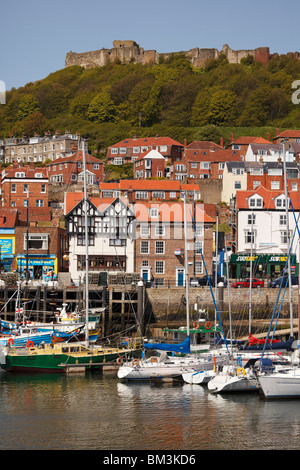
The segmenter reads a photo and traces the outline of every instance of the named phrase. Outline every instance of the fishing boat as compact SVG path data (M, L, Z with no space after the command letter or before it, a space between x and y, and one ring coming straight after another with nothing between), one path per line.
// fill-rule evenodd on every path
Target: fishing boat
M138 347L128 349L126 348L107 348L99 346L87 346L81 343L57 343L53 344L41 344L37 346L24 348L9 346L0 347L0 366L4 371L13 372L65 372L73 368L73 370L81 366L89 370L99 369L105 364L112 363L116 364L125 358L140 354L140 351Z
M33 346L42 343L51 343L53 338L53 330L49 329L40 331L35 327L30 327L21 325L19 328L12 331L8 334L2 333L0 336L0 346L12 346L19 347L29 345Z

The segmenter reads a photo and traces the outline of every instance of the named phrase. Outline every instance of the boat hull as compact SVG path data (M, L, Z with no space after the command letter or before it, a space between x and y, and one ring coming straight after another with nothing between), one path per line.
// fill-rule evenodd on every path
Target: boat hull
M291 370L290 372L280 373L275 373L268 375L263 375L259 377L259 382L264 395L267 398L300 398L300 371L295 372Z
M0 355L0 366L4 371L15 372L54 372L59 373L64 372L69 369L81 366L90 370L99 369L105 364L110 363L117 363L117 360L124 357L134 357L140 354L140 350L127 350L115 349L90 352L86 354L73 354L72 350L77 346L68 343L60 349L56 349L58 345L63 345L59 343L53 346L53 353L49 352L49 348L39 350L38 352L38 348L32 348L26 351L17 350L13 351L8 351L13 348L2 348Z
M242 392L246 392L259 391L259 386L258 381L254 378L249 378L245 376L239 376L229 377L225 375L218 375L212 379L208 384L208 388L211 393L225 393Z

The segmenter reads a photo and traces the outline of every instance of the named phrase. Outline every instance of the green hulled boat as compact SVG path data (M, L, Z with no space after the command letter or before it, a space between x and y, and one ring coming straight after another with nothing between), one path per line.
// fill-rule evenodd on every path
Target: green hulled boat
M116 364L125 359L130 358L139 357L141 353L140 347L126 348L109 348L98 346L93 346L89 347L81 343L55 343L53 344L42 344L36 347L28 348L2 347L0 351L0 368L6 371L27 372L64 372L81 367L83 367L89 370L100 369L106 364Z

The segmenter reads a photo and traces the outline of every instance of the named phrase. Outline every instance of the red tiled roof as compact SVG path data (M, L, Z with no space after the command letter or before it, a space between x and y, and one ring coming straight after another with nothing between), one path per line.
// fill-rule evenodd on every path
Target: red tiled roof
M68 157L61 157L54 160L50 162L47 166L52 166L61 163L66 163L83 162L83 157L82 150L80 150ZM98 163L103 164L103 161L102 161L95 157L87 153L85 153L86 164L87 163Z
M300 138L300 130L286 130L277 135L272 139L275 140L279 138Z
M15 173L21 173L21 172L25 173L25 177L28 178L34 178L35 173L39 173L43 174L43 177L46 178L48 177L48 172L47 168L37 167L33 168L27 165L15 167L14 165L7 167L4 170L5 174L1 176L3 177L2 178L8 177L9 178L13 178L15 177Z
M218 149L214 151L204 150L188 150L186 149L185 153L185 157L187 161L200 162L219 162L236 161L240 161L241 159L240 153L238 151L230 149Z
M264 186L260 186L254 190L238 190L236 193L236 201L238 209L249 209L248 198L254 195L257 194L263 198L263 209L275 209L275 198L281 195L284 195L284 191L280 190L267 190ZM291 201L294 210L300 210L300 193L297 191L291 191L289 194Z
M232 142L231 141L230 145L234 144L243 145L248 145L252 143L271 143L271 142L261 137L249 136L240 136Z
M137 147L145 146L168 145L174 145L183 147L183 144L180 143L169 137L141 137L139 138L133 138L125 139L117 143L110 146L109 148L124 147Z
M195 141L191 143L186 147L186 151L188 149L200 149L198 150L205 149L209 149L214 148L223 149L223 147L222 146L215 143L216 142L208 141Z
M194 191L194 190L199 191L199 185L193 183L187 184L183 184L178 180L171 180L167 179L163 180L148 179L146 180L122 180L118 183L99 183L99 190L112 189L126 191L130 189L135 190L156 190L175 191L179 191L182 189Z

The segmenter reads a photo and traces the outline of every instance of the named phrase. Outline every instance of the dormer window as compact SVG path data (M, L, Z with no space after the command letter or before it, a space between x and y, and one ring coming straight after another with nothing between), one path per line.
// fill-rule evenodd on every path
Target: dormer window
M263 206L263 200L260 196L256 195L249 199L249 207L252 208L262 208Z
M15 175L16 178L24 178L25 177L25 173L23 172L16 172Z
M284 195L280 195L282 196L277 197L275 201L275 207L279 209L284 209L286 206L286 200Z

